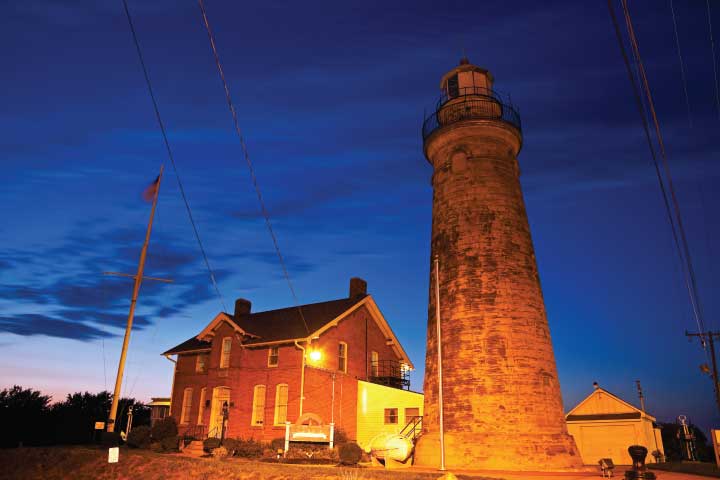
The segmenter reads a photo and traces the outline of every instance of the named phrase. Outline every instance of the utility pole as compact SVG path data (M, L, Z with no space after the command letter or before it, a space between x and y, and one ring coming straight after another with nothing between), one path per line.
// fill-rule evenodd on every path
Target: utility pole
M688 338L697 337L699 338L703 347L709 346L710 350L712 366L712 372L709 372L713 381L713 385L718 408L720 411L720 393L717 364L714 343L714 338L720 338L720 332L713 332L711 331L695 333L690 333L686 331L685 334ZM705 365L700 367L705 373L707 370L707 366Z
M636 380L636 384L640 403L641 409L644 414L645 412L645 404L643 392L641 385L640 380Z
M164 167L165 166L161 166L159 174L153 185L154 191L152 194L152 206L144 243L141 252L137 271L136 275L121 274L114 272L104 272L109 275L128 276L134 278L134 284L131 301L118 369L110 412L107 424L107 432L114 432L118 406L120 396L126 358L139 290L143 279L155 280L167 282L172 282L172 280L160 279L152 277L143 277L144 269L148 246L151 234L153 223Z

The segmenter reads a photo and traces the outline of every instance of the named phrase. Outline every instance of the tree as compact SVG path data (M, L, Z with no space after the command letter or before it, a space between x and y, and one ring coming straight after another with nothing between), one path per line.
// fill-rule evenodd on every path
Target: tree
M69 394L64 402L53 405L51 414L54 433L54 444L76 444L91 443L94 439L95 431L94 426L97 421L106 421L111 403L111 396L109 392L105 391L93 395L89 392Z
M5 389L0 392L0 423L2 430L0 437L0 447L14 447L22 444L29 445L40 445L48 443L47 432L45 425L48 415L51 397L43 395L38 390L26 389L16 385L9 389Z

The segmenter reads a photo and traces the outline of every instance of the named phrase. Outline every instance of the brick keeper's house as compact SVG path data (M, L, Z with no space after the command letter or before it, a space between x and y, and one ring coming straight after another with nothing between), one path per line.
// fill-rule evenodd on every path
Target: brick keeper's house
M228 406L227 436L267 441L284 436L286 420L293 423L303 414L315 414L325 423L332 423L363 446L380 432L397 433L409 422L422 415L423 395L409 390L408 373L414 366L371 296L367 294L367 283L360 278L351 278L349 297L318 303L253 313L249 301L242 299L236 301L234 314L221 312L197 335L163 353L169 358L176 356L170 410L170 415L177 420L180 432L192 432L195 437L220 436L224 403Z

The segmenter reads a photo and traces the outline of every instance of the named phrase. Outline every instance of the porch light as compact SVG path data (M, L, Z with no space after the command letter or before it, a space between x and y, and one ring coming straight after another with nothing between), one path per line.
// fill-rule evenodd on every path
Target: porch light
M313 362L318 362L322 358L322 354L320 350L314 349L309 352L309 359Z

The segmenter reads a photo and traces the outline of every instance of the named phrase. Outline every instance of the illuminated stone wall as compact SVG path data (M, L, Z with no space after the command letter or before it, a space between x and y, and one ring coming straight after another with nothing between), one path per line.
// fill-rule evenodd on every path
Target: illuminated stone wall
M520 185L517 157L521 144L521 134L515 127L496 119L472 119L444 126L429 136L425 143L425 154L433 166L433 203L431 259L438 254L440 265L440 293L444 375L444 417L447 466L452 467L528 470L549 470L580 467L581 459L565 425L560 388L528 221ZM428 334L424 391L425 399L424 433L416 448L416 463L431 466L439 465L436 327L434 277L431 273L428 319Z

